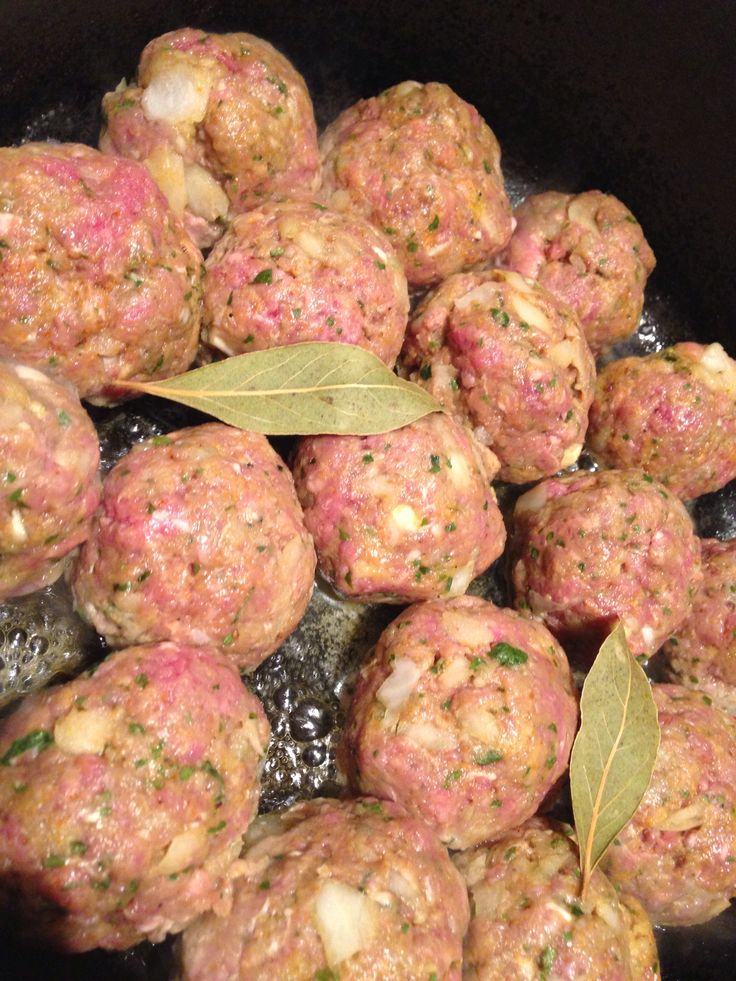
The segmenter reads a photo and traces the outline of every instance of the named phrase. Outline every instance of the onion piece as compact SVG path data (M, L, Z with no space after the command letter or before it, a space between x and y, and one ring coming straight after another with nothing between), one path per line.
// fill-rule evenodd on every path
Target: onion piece
M84 710L74 709L58 720L54 728L54 741L59 750L73 755L84 754L102 755L114 729L116 721L116 714L105 708L92 708Z
M190 64L170 62L153 73L149 82L142 95L141 104L145 115L152 120L163 120L175 125L181 123L195 124L201 122L206 112L210 89L210 80L206 73L196 70Z
M391 674L386 678L376 692L376 697L385 707L387 711L387 716L392 716L395 721L399 711L411 695L423 673L422 668L415 662L408 658L403 657L395 660Z
M371 898L357 889L336 879L330 879L322 884L316 897L314 909L317 927L324 950L328 966L332 968L370 945L376 934L378 906Z

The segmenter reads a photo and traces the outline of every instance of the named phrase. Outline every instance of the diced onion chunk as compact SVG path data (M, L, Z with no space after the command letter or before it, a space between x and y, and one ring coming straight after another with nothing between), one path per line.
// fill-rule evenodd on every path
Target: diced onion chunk
M314 909L317 927L329 967L334 967L370 945L376 933L378 905L365 893L336 879L330 879L321 886L317 895Z

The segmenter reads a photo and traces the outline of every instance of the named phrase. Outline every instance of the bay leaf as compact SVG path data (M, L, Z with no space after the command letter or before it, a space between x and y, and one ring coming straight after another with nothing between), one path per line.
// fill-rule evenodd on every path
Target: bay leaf
M582 892L584 896L593 871L612 841L634 814L649 785L659 745L660 735L656 707L647 676L629 651L623 626L620 622L602 645L584 683L581 698L581 724L573 746L570 764L570 781L574 818L582 872Z
M228 424L269 435L347 434L364 435L386 432L405 425L441 408L433 398L419 386L398 377L374 354L358 346L332 342L307 342L230 357L162 381L150 382L117 382L120 387L168 399L202 411Z

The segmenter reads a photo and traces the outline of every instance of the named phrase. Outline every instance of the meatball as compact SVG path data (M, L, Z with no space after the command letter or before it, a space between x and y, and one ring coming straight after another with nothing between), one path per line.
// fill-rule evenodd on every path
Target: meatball
M625 205L612 195L591 191L575 195L551 191L529 197L515 209L516 228L502 260L504 265L538 282L574 309L581 322L591 349L597 355L630 336L637 328L642 311L645 282L655 267L655 258L639 224Z
M434 413L389 434L370 436L317 436L300 441L293 468L297 493L303 506L306 526L314 538L321 573L349 598L366 601L404 602L463 594L474 577L484 571L503 551L506 533L491 483L498 464L492 453L473 440L469 433L443 413Z
M269 43L245 32L216 35L184 27L150 41L140 57L137 85L121 86L104 96L102 106L105 122L99 145L104 151L144 162L200 247L210 246L222 233L228 217L258 205L265 196L315 190L320 180L316 127L312 105L304 80L287 59Z
M272 978L339 979L348 981L425 981L429 978L459 981L463 936L469 920L468 900L463 881L429 827L404 815L395 804L366 799L350 801L316 800L258 820L247 838L261 838L245 850L242 876L237 880L232 911L226 918L208 914L187 930L182 943L183 980L191 981L267 981Z
M618 618L622 621L632 654L650 656L683 622L690 608L691 599L702 578L699 542L685 507L649 476L633 470L593 473L583 472L542 482L518 500L514 514L515 531L512 542L512 576L516 606L540 618L569 651L568 645L587 655L598 648Z
M244 688L233 665L211 650L166 644L122 650L76 680L27 698L16 713L0 725L0 893L9 910L20 915L25 929L72 951L100 946L119 950L145 939L159 941L210 909L227 911L232 895L227 869L239 854L242 835L257 811L259 766L267 748L269 728L259 701Z
M624 903L601 871L594 871L584 903L580 898L579 857L568 827L535 817L491 845L455 855L454 860L469 886L473 914L464 947L463 977L495 981L517 978L574 979L581 981L654 981L659 977L656 944L651 926L637 901Z
M213 423L154 438L136 445L112 470L104 481L102 504L73 571L72 584L78 610L114 646L165 640L215 647L225 653L240 669L253 669L285 639L302 617L312 590L315 559L311 535L306 531L290 474L264 436Z
M363 215L390 235L412 287L435 285L447 276L490 259L506 245L512 230L511 210L504 188L500 165L500 149L495 136L474 107L465 102L444 84L431 83L424 85L409 80L347 109L325 130L321 142L323 200L339 210L353 210Z
M303 341L339 341L367 348L392 367L403 342L409 307L407 280L386 236L360 217L335 213L307 201L270 202L238 218L208 257L204 296L204 339L209 345L229 355Z
M701 540L703 580L693 598L692 608L686 620L665 644L666 674L670 680L706 693L720 709L736 717L736 539L725 541Z
M682 343L643 358L629 357L608 364L600 373L591 410L588 443L591 454L604 466L618 468L638 467L661 482L674 494L683 499L690 499L719 489L736 477L736 364L718 344Z
M346 738L354 754L354 777L363 792L394 800L431 825L449 848L463 849L494 839L533 815L566 768L576 727L577 707L566 655L544 626L474 596L416 604L401 614L382 634L372 657L360 672L352 703Z
M428 389L454 416L470 425L479 440L493 449L501 463L500 478L517 484L548 476L575 462L581 452L595 383L595 363L574 313L541 287L513 272L493 270L452 276L421 303L409 325L403 358L413 380Z
M196 353L199 332L202 258L145 168L133 162L115 159L83 145L34 144L0 150L0 356L44 368L73 382L81 397L103 404L130 396L114 384L118 380L151 381L187 370Z
M736 896L736 722L709 703L708 697L675 685L653 685L653 692L658 711L661 740L650 785L631 822L620 832L603 860L604 869L617 886L636 897L656 924L689 925L707 921L728 907L730 898Z
M71 386L54 380L36 369L4 362L0 362L0 523L0 601L32 591L55 581L63 572L67 557L88 536L92 514L99 503L100 483L97 472L100 453L95 429Z

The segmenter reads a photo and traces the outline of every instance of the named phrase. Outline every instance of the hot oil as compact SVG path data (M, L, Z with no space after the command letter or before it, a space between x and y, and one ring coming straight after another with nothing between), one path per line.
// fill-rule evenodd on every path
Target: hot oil
M352 683L360 666L383 629L397 614L401 607L345 603L321 583L317 585L304 618L292 636L245 681L263 702L273 733L263 773L261 811L287 806L299 799L342 792L347 781L339 749ZM53 681L65 680L105 654L104 642L73 613L70 590L63 580L36 595L0 604L0 707ZM143 399L114 409L90 409L100 437L104 473L136 442L204 419L181 407L151 399ZM708 340L707 326L689 322L659 282L662 272L656 270L648 286L644 312L638 332L608 357L649 354L680 340ZM99 124L96 100L82 107L61 102L30 121L21 135L23 140L78 140L95 145ZM114 965L116 978L162 978L168 975L170 945L144 945L120 956L96 952L78 960L74 977L92 977ZM572 165L564 172L544 174L504 145L504 171L512 204L547 188L569 191L589 189L592 185ZM704 537L736 537L736 483L699 500L690 508L699 534ZM736 917L687 931L663 931L659 937L665 963L670 946L677 964L693 945L710 947L735 929ZM318 76L312 81L318 119L322 126L358 97L342 77ZM472 584L469 591L503 605L509 605L503 558ZM507 522L521 489L501 484L496 491ZM277 448L286 456L289 443L279 442ZM579 465L592 468L585 457Z

